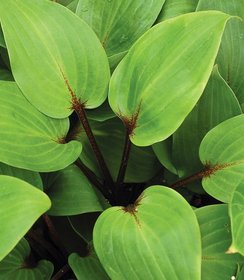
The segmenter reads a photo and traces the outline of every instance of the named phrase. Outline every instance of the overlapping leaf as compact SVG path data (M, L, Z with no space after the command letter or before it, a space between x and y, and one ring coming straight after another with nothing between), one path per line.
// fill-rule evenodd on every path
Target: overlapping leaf
M215 11L208 11L183 15L163 22L155 26L142 36L133 46L114 72L110 83L109 102L113 110L124 122L129 128L131 133L130 138L135 145L142 146L150 145L163 140L169 136L178 128L200 97L211 73L215 58L217 54L221 39L222 34L226 23L230 17L223 13Z
M80 0L77 8L76 13L90 25L99 37L109 57L126 52L131 46L155 21L165 1L166 0L144 0L143 2L139 0L126 0L128 1L120 0L112 1L104 0L96 1L84 0Z
M74 253L69 256L68 262L69 260L69 264L78 280L84 280L82 279L91 280L95 280L93 279L100 280L108 280L110 279L104 270L96 255L93 252L93 254L86 257L80 257L78 254Z
M3 175L0 175L0 225L1 223L0 232L0 238L1 242L0 251L0 260L2 260L15 246L19 241L26 233L38 218L42 214L50 208L51 204L49 198L41 191L29 184L17 178Z
M7 47L10 57L12 71L16 81L28 100L42 112L52 117L63 118L68 116L72 113L71 102L74 94L80 99L81 103L85 103L86 108L95 108L102 104L106 97L107 93L107 86L109 78L109 68L106 55L98 39L89 26L73 13L64 7L51 1L43 0L11 0L0 2L0 19Z
M51 276L53 272L53 265L51 262L44 260L39 261L33 268L33 264L29 262L29 259L31 250L29 245L27 241L23 238L16 246L0 263L0 280L7 280L5 279L12 280L47 280L51 279Z
M196 210L195 212L197 216L200 227L202 239L202 273L201 280L209 280L232 279L231 277L236 275L238 271L238 267L244 264L244 259L241 255L237 254L230 255L225 253L227 250L231 242L230 220L228 216L228 209L227 205L213 205L205 207Z
M46 189L46 192L50 198L52 202L52 206L48 213L55 216L65 216L76 215L89 212L93 212L102 211L106 208L104 203L102 199L102 195L97 192L85 176L79 169L78 167L72 165L58 172L53 174L49 174L50 177L53 177L52 182Z
M157 22L160 22L167 19L183 14L188 13L195 11L198 1L199 0L166 0L166 2L161 11L158 17Z
M173 135L173 145L172 149L173 153L173 163L177 170L180 177L185 177L193 174L203 169L203 167L199 159L198 152L201 141L208 131L226 119L236 116L242 112L239 103L231 89L219 74L218 69L215 67L203 94L193 111L189 114L180 127Z
M101 262L111 279L158 279L165 280L192 279L196 280L200 279L201 259L200 233L195 215L189 204L176 192L171 189L161 186L154 186L145 190L135 204L124 207L113 207L108 209L99 216L94 229L94 244L95 250Z
M244 139L244 116L242 113L241 115L234 117L223 122L211 130L203 139L201 143L199 153L201 161L207 168L202 181L204 189L211 195L217 199L224 202L230 202L234 190L237 186L244 178L244 145L243 147Z
M1 119L0 126L0 161L13 166L30 170L47 172L62 169L76 160L81 152L81 144L75 140L64 144L64 140L69 128L69 119L64 119L60 120L49 118L41 113L26 100L14 82L0 82L0 115Z
M232 253L238 252L244 256L244 240L243 236L244 234L244 181L242 181L237 187L234 191L233 194L230 205L229 206L229 212L231 220L231 221L232 243L230 247L229 252Z
M19 178L38 188L41 190L43 190L43 186L41 177L39 173L23 169L16 168L5 164L4 163L0 163L0 174L2 175L6 175Z
M232 21L227 27L224 33L223 38L217 60L221 74L231 87L235 93L243 107L244 105L244 24L243 20L241 21ZM220 1L204 0L200 0L198 4L197 10L219 10L229 14L239 16L244 20L244 0L234 0Z

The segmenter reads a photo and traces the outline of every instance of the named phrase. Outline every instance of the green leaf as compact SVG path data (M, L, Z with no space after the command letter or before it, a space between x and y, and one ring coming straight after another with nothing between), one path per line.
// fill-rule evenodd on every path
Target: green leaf
M115 115L111 109L107 101L104 103L98 108L90 110L87 110L86 114L87 114L88 119L96 121L100 121L101 122L111 119L115 117Z
M191 279L200 280L201 258L200 233L196 217L190 205L178 193L171 189L161 186L154 186L145 190L134 205L130 205L126 207L112 207L103 212L96 222L94 230L94 244L95 250L101 262L111 279L155 279L168 280Z
M4 36L3 35L2 28L0 28L0 47L6 48L6 43L5 45Z
M244 149L243 145L244 139L244 116L243 114L227 120L221 123L206 134L201 143L199 153L201 162L207 167L202 183L204 188L210 195L223 202L230 202L233 192L236 187L244 178Z
M1 223L0 232L0 238L1 242L0 251L0 260L2 260L15 246L19 241L26 233L38 218L46 211L51 207L51 203L48 197L42 192L36 188L26 182L14 177L4 176L6 175L0 175L0 225Z
M220 12L211 11L183 15L163 22L155 26L142 36L133 46L114 72L110 83L109 102L114 112L120 117L130 130L130 139L135 145L142 146L147 146L163 140L170 136L180 125L199 99L209 78L220 43L222 34L226 23L230 16Z
M244 263L244 259L241 255L237 254L231 255L225 254L231 241L230 221L228 215L228 209L227 205L212 205L197 209L195 212L197 216L200 227L202 239L202 280L210 280L231 279L232 276L236 276L237 270L239 265Z
M78 280L84 280L82 279L91 280L95 280L93 279L100 280L108 280L110 279L104 270L96 255L94 253L91 255L86 256L88 257L80 257L78 254L74 253L69 256L68 260L69 264Z
M120 0L113 1L105 0L96 1L84 0L80 0L77 7L76 13L91 26L98 36L107 53L108 57L112 57L127 51L136 40L147 30L153 25L165 1L166 0L144 0L142 4L142 0L126 0L128 1Z
M11 81L13 81L14 80L12 74L6 69L0 69L0 80Z
M126 132L124 127L120 120L117 117L103 122L90 122L91 127L111 173L112 177L116 180L122 156ZM125 182L143 182L148 180L152 178L157 172L159 168L159 165L155 155L150 147L143 148L137 147L133 145L131 149L128 165L125 178ZM84 130L80 138L83 148L82 152L80 156L81 160L97 175L101 177L99 165L98 164L86 135L85 135Z
M173 153L173 163L177 170L180 177L185 177L193 174L203 169L203 167L200 161L198 153L201 141L208 131L223 121L242 113L239 103L231 89L219 74L217 67L214 67L214 69L202 96L191 113L186 118L180 127L173 135L173 145L172 149Z
M50 280L53 272L53 265L51 262L44 260L39 261L38 263L32 266L30 258L31 249L27 241L23 238L16 246L0 263L0 280L7 280L5 279L12 280Z
M166 0L166 2L161 11L157 19L157 23L158 23L164 20L175 17L182 14L189 13L195 11L198 1L199 0Z
M20 179L27 182L32 185L40 189L41 190L43 190L43 186L41 177L39 173L23 169L16 168L11 166L9 166L3 163L0 163L0 174L2 175L6 175L19 178Z
M98 39L89 26L73 13L63 6L53 2L45 0L11 0L0 2L0 18L7 47L9 52L12 70L15 80L28 100L40 111L52 117L61 118L69 116L73 111L71 104L75 95L84 104L86 108L95 108L102 104L106 98L107 94L107 87L110 74L108 62L106 55Z
M69 165L77 159L81 151L81 144L77 141L72 141L68 143L63 143L69 128L69 120L65 119L59 120L50 118L40 112L28 102L22 94L17 86L14 82L6 82L0 81L0 115L1 119L0 126L0 161L13 166L30 170L44 172L59 170Z
M231 202L229 205L229 212L231 221L232 243L229 249L229 253L234 253L238 252L244 256L244 240L243 236L244 230L244 181L242 181L236 188L233 193L232 200L231 198Z
M153 145L152 146L154 152L162 165L168 169L171 172L175 174L177 174L177 171L173 163L172 154L172 138L167 138L166 140L159 142Z
M216 62L218 63L220 72L221 74L231 87L235 93L243 107L244 105L244 30L244 20L241 21L231 21L227 27L224 33L221 45L218 56ZM212 1L214 0L199 0L197 10L219 10L229 14L239 16L244 19L244 1L242 0Z
M48 213L49 215L60 216L64 216L75 215L88 212L94 212L106 210L105 203L106 202L102 202L102 195L95 190L94 188L85 176L79 169L78 167L72 165L56 173L48 175L54 178L51 185L46 188L46 192L51 200L52 206Z

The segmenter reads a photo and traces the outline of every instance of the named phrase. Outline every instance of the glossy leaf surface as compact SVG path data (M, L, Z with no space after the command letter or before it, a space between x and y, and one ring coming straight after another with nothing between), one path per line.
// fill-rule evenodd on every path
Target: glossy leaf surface
M244 116L243 114L227 120L223 122L211 130L203 139L201 143L199 153L201 161L203 164L208 166L209 171L203 179L202 182L204 188L210 195L223 202L230 202L234 190L237 186L244 178L244 145L243 147L244 139Z
M7 280L5 279L12 280L47 280L51 279L51 276L53 272L53 265L51 262L44 260L39 261L37 265L33 269L29 263L29 259L31 251L30 247L28 243L25 239L21 239L19 243L16 246L0 263L0 280Z
M45 0L11 0L0 2L0 18L7 47L9 52L12 70L14 76L17 83L29 101L42 112L52 117L61 118L69 116L72 112L71 104L72 100L71 90L80 99L81 103L85 103L86 108L95 108L102 104L106 97L107 93L107 86L109 78L109 67L105 52L96 36L89 26L73 13L64 7L56 3Z
M102 200L102 195L97 192L85 176L79 169L78 167L72 165L64 169L53 174L49 174L50 185L46 188L46 192L50 198L52 202L52 206L48 213L48 214L56 216L67 216L80 214L89 212L93 212L102 211L106 208Z
M1 119L0 126L0 161L13 166L30 170L35 171L45 172L58 170L63 168L75 161L78 157L81 151L81 144L77 141L72 141L68 143L62 143L69 129L69 120L65 119L59 120L50 118L40 112L28 102L14 82L0 82L0 115Z
M68 262L69 260L69 264L78 280L84 280L82 279L91 280L95 280L93 279L100 280L108 280L110 279L104 270L96 255L93 252L93 254L86 257L80 257L78 254L74 253L69 256Z
M200 227L202 239L202 280L207 280L232 279L231 277L236 275L238 271L238 266L244 265L244 259L241 255L237 254L229 255L231 254L225 254L231 242L231 237L230 220L228 216L228 209L227 205L210 205L212 206L203 207L196 210L195 212L197 216Z
M200 234L199 229L195 215L189 204L176 192L171 189L161 186L154 186L145 190L137 201L135 205L130 205L126 208L120 207L113 207L108 209L99 216L94 229L93 239L95 250L101 262L109 276L113 279L158 279L165 280L191 279L200 280L201 259Z
M96 1L84 0L80 0L76 12L84 20L91 26L98 36L107 53L108 57L111 57L118 54L123 53L128 50L135 41L148 29L153 25L165 1L166 0L144 0L143 2L140 0L126 0L128 1L120 0L113 1L103 0Z
M238 252L244 256L244 237L243 239L244 231L244 181L242 181L237 187L234 191L232 197L231 202L229 205L229 212L231 220L231 221L232 243L229 252L234 252L232 253Z
M174 18L156 25L141 37L133 46L114 72L110 83L109 102L113 110L130 128L131 132L130 139L135 145L142 146L150 145L163 140L170 136L180 125L199 99L209 78L220 43L222 34L226 23L230 16L220 12L213 11L188 14Z
M198 1L199 0L166 0L166 2L161 11L158 17L157 22L160 22L164 20L178 16L182 14L193 12L195 11Z
M203 94L193 110L186 118L180 127L173 135L173 162L177 170L180 177L185 177L193 174L203 169L203 167L199 159L199 147L202 140L208 131L223 121L242 113L239 103L233 92L220 75L216 66L215 67L205 89Z
M229 0L225 1L217 0L219 1L207 0L199 0L197 10L219 10L229 14L238 16L242 18L242 21L231 21L227 27L224 33L223 38L218 56L216 62L218 63L221 74L231 87L235 93L243 107L244 105L244 24L243 20L244 16L244 0Z
M0 251L0 260L2 260L15 246L19 241L26 233L38 218L46 211L51 207L51 203L48 197L42 192L36 188L25 182L21 180L10 176L0 175L0 225L1 223L0 232L0 238L1 242Z

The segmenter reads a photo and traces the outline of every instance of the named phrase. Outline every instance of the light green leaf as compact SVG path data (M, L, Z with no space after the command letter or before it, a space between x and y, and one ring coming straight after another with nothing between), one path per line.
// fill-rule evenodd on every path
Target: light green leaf
M130 139L135 145L142 146L147 146L163 140L170 136L180 125L199 99L209 78L220 43L222 34L226 23L230 16L220 12L211 11L183 15L163 22L155 26L142 36L133 46L114 72L110 83L109 102L114 112L120 117L130 130Z
M244 178L244 145L243 147L244 139L244 116L243 114L227 120L218 125L206 134L201 143L199 153L201 162L207 167L202 183L204 188L210 195L223 202L230 202L233 192L236 187Z
M98 39L89 26L73 13L63 6L53 2L45 0L9 0L7 1L0 1L0 18L7 47L9 52L11 65L14 78L28 100L42 112L52 117L61 118L69 116L73 111L72 107L73 95L80 99L81 103L84 103L86 108L95 108L102 104L106 98L107 94L107 87L110 74L108 62L106 55Z
M244 264L244 259L241 255L237 254L231 255L225 254L231 241L231 237L230 222L228 215L228 209L227 205L212 205L197 209L195 212L197 216L200 227L202 239L202 275L201 280L216 280L225 279L231 280L231 276L236 276L237 271L240 264Z
M157 23L167 19L175 17L182 14L189 13L195 11L198 1L199 0L166 0L166 2L162 9L162 10L159 15L157 21Z
M68 143L63 143L69 128L69 120L65 119L59 120L50 118L40 112L28 102L22 94L17 86L14 82L6 82L0 81L0 115L1 119L0 126L0 161L13 166L34 171L46 172L58 170L63 168L74 162L78 157L81 151L81 144L77 141L72 141Z
M101 262L109 276L113 279L168 280L191 279L200 280L201 258L200 233L196 217L190 205L178 193L171 189L161 186L154 186L145 190L134 205L130 205L126 207L112 207L103 212L96 222L94 230L94 244L95 250Z
M116 180L122 156L126 132L124 127L120 120L117 117L103 122L90 122L92 129L112 176ZM159 169L159 165L157 159L152 150L151 147L147 147L141 148L133 145L131 149L128 165L125 178L125 182L142 182L146 181L150 179L156 174ZM81 135L80 141L82 142L83 150L80 156L81 160L94 172L99 176L102 177L100 173L100 169L89 142L84 132Z
M77 166L72 165L68 167L48 176L54 177L51 184L45 191L48 195L52 202L52 206L48 213L49 215L60 216L66 216L75 215L88 212L93 212L102 211L106 209L105 205L102 201L102 195L99 193L94 188L85 176L79 169Z
M221 74L231 87L235 93L243 107L244 105L244 20L241 21L231 21L227 27L224 33L221 45L218 56L216 62L218 63L220 72ZM239 16L244 19L244 0L231 0L223 1L203 0L199 0L197 10L219 10L229 14Z
M229 249L229 253L234 253L238 252L244 256L244 237L243 239L244 231L244 181L242 181L236 188L233 193L232 200L231 198L231 202L229 205L229 212L231 220L231 221L232 243Z
M88 257L80 257L78 254L74 253L69 256L68 260L69 264L78 280L85 280L83 279L90 280L108 280L110 279L104 270L96 255L94 253L91 255L86 256Z
M30 255L31 251L30 247L27 241L23 238L16 246L0 263L0 280L7 280L5 279L12 280L50 280L53 272L53 265L51 262L44 260L39 261L34 267L29 260Z
M199 159L198 151L201 141L208 131L226 119L233 117L242 113L239 103L233 92L220 75L216 66L214 69L202 96L191 113L189 114L180 127L173 135L173 163L177 170L180 177L185 177L193 174L203 169L203 167Z
M2 175L6 175L19 178L20 179L27 182L32 185L40 189L41 190L43 190L43 186L41 177L39 173L23 169L16 168L5 164L0 162L0 174Z
M15 246L19 241L26 233L38 218L46 211L51 207L51 203L48 197L42 192L36 188L26 182L14 177L4 176L6 175L0 175L0 225L1 223L0 232L0 238L1 242L0 251L0 260L2 260Z
M128 50L135 41L147 30L153 25L165 1L166 0L144 0L143 2L140 0L118 0L114 1L106 0L93 1L87 0L80 0L77 7L76 13L91 26L98 36L107 53L108 57L112 57Z

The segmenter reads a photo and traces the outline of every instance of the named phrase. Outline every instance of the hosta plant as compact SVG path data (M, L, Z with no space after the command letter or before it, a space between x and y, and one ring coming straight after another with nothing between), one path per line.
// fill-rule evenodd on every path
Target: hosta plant
M170 280L244 280L244 116L242 112L244 103L244 0L238 0L144 0L101 0L97 1L87 0L1 0L0 5L0 223L0 279L43 280L56 279Z

